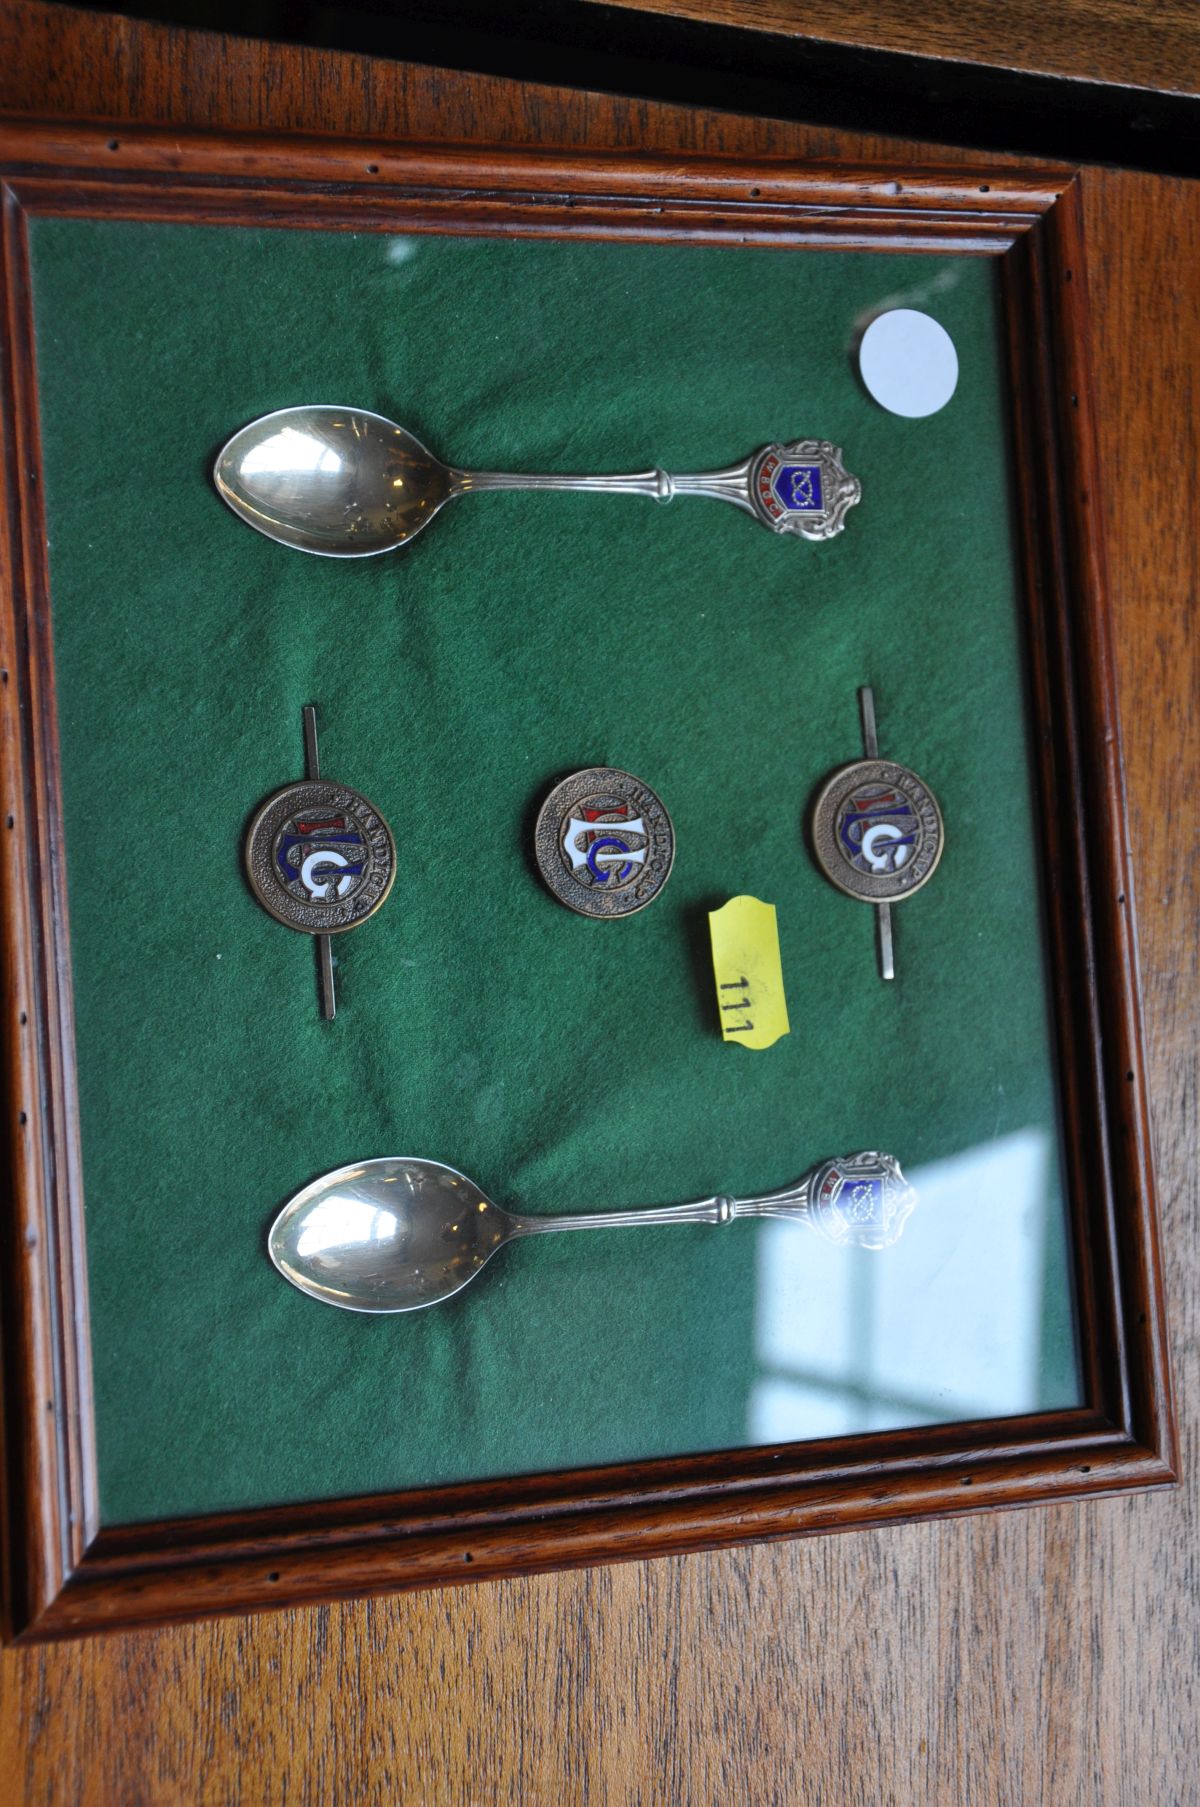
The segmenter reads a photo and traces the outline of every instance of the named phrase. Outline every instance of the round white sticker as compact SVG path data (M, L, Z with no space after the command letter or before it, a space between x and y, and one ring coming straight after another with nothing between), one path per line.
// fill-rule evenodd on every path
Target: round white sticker
M875 317L864 334L859 349L860 372L867 390L882 407L897 415L912 418L928 416L943 408L954 393L958 376L958 359L953 341L943 327L931 317L913 309L894 309Z

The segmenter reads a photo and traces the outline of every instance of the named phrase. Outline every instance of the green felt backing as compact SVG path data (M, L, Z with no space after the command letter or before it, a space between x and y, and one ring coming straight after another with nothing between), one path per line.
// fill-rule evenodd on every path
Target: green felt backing
M105 1523L728 1446L783 1436L1057 1406L1078 1398L1033 835L995 273L988 260L389 237L34 220L32 245L77 1024L100 1488ZM465 1170L501 1203L531 1211L596 1209L776 1187L825 1155L886 1147L930 1184L898 1250L855 1257L748 1225L544 1238L504 1252L471 1289L440 1309L374 1321L319 1306L281 1282L265 1256L265 1230L282 1200L320 1171L372 1154L426 1154ZM490 469L697 470L737 460L771 438L823 435L842 444L865 498L828 546L781 539L715 502L503 493L458 501L406 553L344 564L288 552L248 529L217 500L208 472L223 438L258 413L324 399L396 417L453 462ZM301 706L320 705L324 773L366 792L396 831L399 876L380 915L337 943L340 1014L318 1018L312 942L270 921L249 896L240 861L244 825L262 797L302 773ZM805 850L805 812L823 775L860 751L855 691L874 683L883 750L922 774L944 809L948 850L930 886L895 911L898 982L876 978L872 913L823 882ZM550 898L529 859L532 818L554 780L588 763L626 767L658 790L676 824L676 870L654 907L621 922L590 922ZM777 904L792 1035L757 1054L718 1039L705 912L741 890ZM949 328L961 358L958 394L931 420L900 421L871 403L854 374L854 334L873 310L897 301L926 308Z

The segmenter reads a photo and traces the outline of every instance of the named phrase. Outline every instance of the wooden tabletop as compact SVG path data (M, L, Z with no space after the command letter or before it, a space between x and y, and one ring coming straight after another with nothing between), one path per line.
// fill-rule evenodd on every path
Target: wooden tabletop
M1200 91L1200 12L1187 0L1018 0L830 0L608 0L588 0L593 4L782 36L793 35L941 60L1189 94Z
M1084 176L1095 328L1095 357L1147 1029L1185 1481L1174 1493L992 1515L31 1649L0 1654L0 1772L5 1800L72 1807L143 1803L640 1803L1002 1807L1156 1807L1200 1801L1195 1695L1198 1637L1195 1447L1199 1411L1197 1215L1197 894L1193 803L1198 748L1196 607L1200 593L1200 260L1200 188L1175 179L1091 169ZM0 11L0 107L9 112L516 142L578 143L922 161L930 147L638 103L149 26L26 0Z

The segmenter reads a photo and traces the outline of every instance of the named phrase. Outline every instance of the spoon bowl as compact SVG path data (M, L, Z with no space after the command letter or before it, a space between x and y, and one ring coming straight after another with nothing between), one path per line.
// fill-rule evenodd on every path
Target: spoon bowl
M281 1274L299 1290L322 1303L363 1313L399 1313L437 1304L460 1292L506 1242L525 1236L565 1231L677 1224L727 1224L741 1217L771 1217L806 1223L834 1243L882 1249L897 1240L917 1199L893 1157L871 1151L821 1163L794 1186L747 1200L718 1195L694 1203L607 1213L523 1216L500 1209L464 1174L439 1162L415 1157L380 1158L343 1166L312 1181L287 1202L272 1224L268 1239L270 1257Z
M465 1176L435 1161L397 1157L351 1164L324 1175L296 1194L277 1216L269 1234L269 1254L280 1272L309 1296L351 1310L380 1313L406 1311L441 1302L461 1290L514 1232L513 1221Z
M452 473L403 427L369 411L318 406L284 409L257 419L233 435L217 457L213 478L220 496L246 523L285 546L329 557L369 557L396 549L414 538L451 496Z

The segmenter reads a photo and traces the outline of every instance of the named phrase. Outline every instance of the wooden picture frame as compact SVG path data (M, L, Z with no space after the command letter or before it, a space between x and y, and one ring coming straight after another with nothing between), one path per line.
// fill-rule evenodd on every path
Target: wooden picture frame
M5 320L0 722L6 825L3 869L5 1066L11 1203L4 1222L5 1488L9 1613L15 1635L37 1638L519 1573L1169 1484L1176 1464L1138 997L1134 927L1090 396L1084 247L1078 191L1071 171L920 170L506 150L8 123L0 125ZM1021 508L1029 684L1037 737L1040 816L1085 1405L1055 1413L655 1461L114 1528L99 1527L53 659L26 221L35 214L165 222L527 235L974 254L1001 259Z

